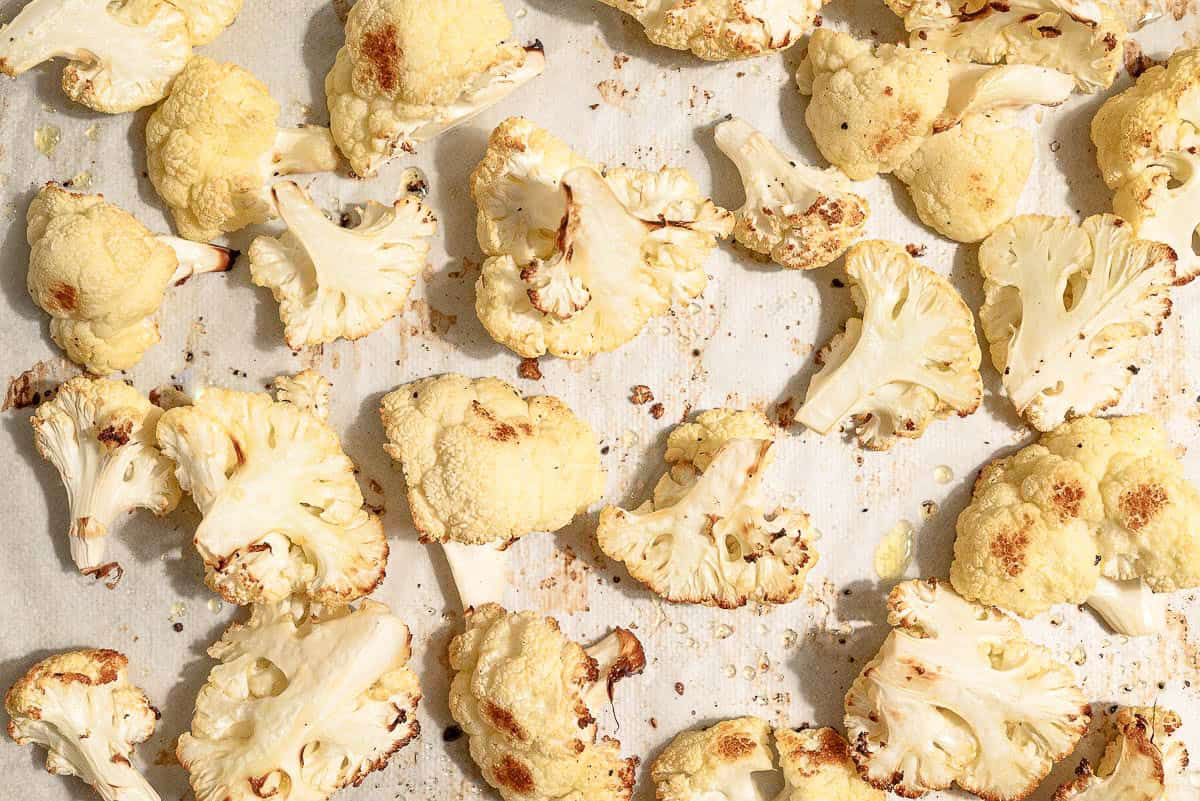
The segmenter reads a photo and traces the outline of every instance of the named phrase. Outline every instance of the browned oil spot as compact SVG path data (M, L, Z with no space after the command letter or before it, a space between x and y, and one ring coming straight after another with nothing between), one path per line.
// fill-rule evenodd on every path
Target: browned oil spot
M496 728L504 732L516 740L523 741L527 739L526 733L510 711L498 705L491 701L487 701L483 706L484 715Z
M715 744L716 753L721 757L729 761L735 761L752 753L756 747L753 741L741 735L730 735L718 738Z
M361 51L366 61L373 69L375 81L385 92L393 92L398 88L400 63L403 55L397 43L397 31L395 25L390 23L379 29L365 33L361 42Z
M535 789L535 785L532 775L527 767L511 755L505 755L494 769L494 778L498 786L509 789L523 795L531 795Z
M1054 485L1053 489L1052 502L1060 517L1065 520L1075 518L1080 514L1081 504L1085 496L1085 490L1076 482L1059 482Z
M1024 529L1016 532L1002 532L993 539L990 545L990 551L993 557L1000 560L1005 572L1012 577L1017 577L1022 573L1026 565L1026 551L1030 543L1028 532L1031 520Z
M1162 486L1155 484L1144 484L1122 494L1119 500L1119 506L1127 527L1133 531L1138 531L1148 525L1169 502L1169 495Z

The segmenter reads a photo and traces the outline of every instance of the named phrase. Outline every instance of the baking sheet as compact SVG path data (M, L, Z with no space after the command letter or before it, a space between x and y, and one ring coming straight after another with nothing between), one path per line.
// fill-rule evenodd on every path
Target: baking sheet
M539 382L518 378L518 358L490 341L472 312L479 258L466 180L496 122L522 113L561 135L592 159L648 167L684 165L728 208L742 202L737 174L712 145L712 125L728 112L743 116L786 148L817 161L791 77L800 52L714 66L646 43L636 23L593 0L506 0L522 38L543 40L551 65L546 75L498 108L391 165L370 183L323 175L311 182L314 195L325 207L393 196L406 166L425 169L440 227L431 263L404 316L357 344L342 342L294 354L285 347L275 304L242 267L224 277L204 277L170 292L159 319L164 340L128 376L143 392L167 381L206 381L240 389L259 390L277 374L315 366L335 384L331 419L356 463L368 502L382 507L391 550L387 580L377 594L414 629L414 665L422 682L421 737L342 799L490 799L463 741L442 742L448 725L446 646L462 619L442 555L416 543L399 474L382 451L379 398L400 383L449 370L505 378L525 392L559 395L594 426L604 444L608 502L640 504L659 474L666 431L691 411L726 405L763 408L773 415L801 397L814 368L812 355L850 313L848 291L833 284L838 267L802 274L756 264L725 245L708 263L712 281L701 302L652 323L635 343L585 363L542 359ZM530 535L512 548L518 572L507 603L556 615L569 635L590 641L617 624L635 629L650 659L645 675L622 682L606 729L643 760L637 799L652 798L647 765L675 732L726 717L756 713L780 725L840 724L843 692L886 635L883 602L891 583L878 581L871 564L876 545L898 521L909 520L918 531L910 577L947 575L955 520L979 465L1032 439L998 392L997 375L985 366L986 400L976 416L933 424L923 438L883 454L866 453L840 438L791 430L765 483L778 500L798 501L824 533L808 593L792 606L725 611L662 604L599 554L592 539L597 514L585 516L559 535ZM130 657L133 676L164 714L156 734L136 754L163 799L189 798L185 775L170 757L211 663L203 652L238 612L207 591L190 537L198 518L188 502L163 522L141 513L120 525L109 547L126 572L115 590L75 574L67 551L65 495L53 468L35 455L26 409L0 414L0 446L8 455L0 496L5 535L0 580L3 591L0 685L7 686L37 659L57 650L87 646L118 648ZM0 81L0 343L0 377L52 384L73 373L47 337L47 320L27 296L24 210L36 188L48 180L86 182L154 228L169 228L144 173L143 113L113 117L94 114L62 98L56 68L43 68L17 81ZM1194 592L1174 596L1170 631L1134 642L1109 635L1090 613L1066 607L1028 626L1032 635L1075 664L1091 698L1099 704L1164 704L1184 713L1186 739L1200 751L1200 604ZM283 108L282 123L326 122L322 81L342 40L337 4L311 0L250 0L235 26L202 52L246 66L267 82ZM1118 411L1150 410L1163 416L1194 480L1200 477L1200 378L1191 340L1200 314L1200 288L1177 290L1172 317ZM1021 211L1086 215L1110 210L1087 137L1088 123L1103 98L1084 96L1055 111L1031 112L1039 156ZM928 247L923 262L950 277L973 308L982 300L973 249L943 241L919 225L904 189L889 178L865 185L873 210L868 235ZM83 784L44 773L41 749L0 744L1 797L25 800L90 798ZM826 24L893 41L901 37L899 21L874 0L837 0L823 12ZM1200 40L1196 14L1158 23L1137 36L1151 57ZM666 410L661 420L629 401L630 389L646 384ZM62 136L50 157L34 148L36 129ZM1044 801L1078 761L1065 761L1035 798ZM244 248L266 226L237 233L230 243ZM21 0L3 0L0 17L11 19Z

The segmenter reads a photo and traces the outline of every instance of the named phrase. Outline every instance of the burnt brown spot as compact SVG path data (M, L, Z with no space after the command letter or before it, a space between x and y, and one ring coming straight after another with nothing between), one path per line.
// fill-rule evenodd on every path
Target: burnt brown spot
M127 420L117 425L109 425L102 429L98 434L98 441L109 449L123 446L128 443L132 429L132 421Z
M1169 495L1162 486L1155 484L1144 484L1122 494L1119 500L1119 506L1127 527L1134 532L1139 531L1151 522L1169 502Z
M83 575L91 577L99 581L102 580L107 588L111 590L116 588L123 577L123 567L117 562L113 561L96 567L87 569L82 571Z
M1117 38L1111 31L1104 36L1103 40L1107 51L1110 52L1116 48L1117 44Z
M491 701L487 701L483 706L483 711L485 716L493 726L519 741L525 741L528 736L510 711L498 705Z
M528 380L541 380L543 377L538 360L535 358L524 358L520 363L518 370L519 377Z
M648 386L638 384L631 389L630 402L635 405L642 405L654 400L654 396L651 390Z
M1085 496L1085 490L1076 482L1059 482L1054 485L1053 489L1052 502L1061 519L1066 520L1078 517L1080 513L1082 500Z
M531 795L535 788L534 780L528 768L514 757L506 754L493 770L495 783L500 787L510 789L522 795Z
M248 782L254 795L260 798L267 798L275 796L278 792L278 788L272 790L268 792L264 793L263 788L268 778L270 778L271 774L267 774L260 777L249 777Z
M394 24L389 24L381 28L365 33L361 42L362 57L372 70L375 82L386 92L393 92L398 88L400 67L403 56L397 41L397 31Z
M515 428L507 423L498 423L493 426L490 436L493 440L504 442L517 439L517 432Z
M1040 32L1043 38L1057 38L1062 35L1062 31L1057 27L1046 25L1048 26L1039 26L1037 30Z
M55 284L50 289L51 296L56 307L60 310L68 312L75 310L77 302L77 292L73 286L62 284Z
M729 735L718 738L715 744L716 753L721 757L729 761L734 761L753 753L756 747L755 743L748 738L740 735Z
M1026 552L1030 542L1028 532L1033 522L1027 519L1025 528L1015 532L1002 532L993 539L990 545L990 554L1001 561L1004 571L1011 577L1017 577L1022 573L1026 565Z

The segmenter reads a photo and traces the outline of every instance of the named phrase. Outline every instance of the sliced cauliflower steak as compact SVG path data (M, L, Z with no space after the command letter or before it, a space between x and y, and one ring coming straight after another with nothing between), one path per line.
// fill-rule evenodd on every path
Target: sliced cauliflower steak
M148 739L154 732L158 715L143 691L128 681L128 660L124 655L112 650L86 650L56 654L38 662L5 695L5 708L9 716L8 733L18 745L34 743L47 748L46 770L54 775L76 776L91 786L103 801L159 801L159 796L130 762L133 746Z
M179 762L187 770L197 801L257 801L266 797L282 801L325 801L340 788L359 785L371 772L384 768L390 756L420 733L415 711L422 695L416 674L408 667L411 637L407 626L381 603L365 600L357 609L323 610L293 601L254 607L247 623L232 625L208 653L222 663L214 667L198 696L190 732L180 736L177 747Z
M979 266L985 280L985 301L979 313L995 367L1002 374L1004 388L1019 413L1038 430L1047 431L1073 416L1093 414L1117 403L1135 371L1129 369L1139 361L1140 339L1157 335L1170 311L1170 287L1177 282L1174 253L1165 245L1137 239L1125 220L1109 215L1092 216L1078 227L1065 218L1023 214L997 230L979 247Z
M1088 727L1090 708L1070 669L1052 659L1047 650L1025 639L1018 624L994 609L971 604L934 579L901 583L890 593L888 621L894 628L874 659L862 671L846 695L846 727L861 774L871 784L909 798L956 784L969 792L998 801L1019 801L1032 793L1056 761L1068 755Z
M736 224L733 233L738 242L750 250L769 257L773 262L790 269L812 269L824 266L838 258L852 242L860 236L870 211L867 199L850 191L849 181L835 167L823 171L791 160L762 134L741 119L732 119L717 126L715 133L717 145L737 166L745 188L746 203L736 214Z
M175 473L204 516L193 538L206 567L206 583L232 603L275 602L297 593L329 606L343 605L371 592L382 581L388 550L379 519L366 511L353 464L343 453L336 434L322 419L292 403L272 401L269 395L208 388L200 392L193 405L169 410L158 423L157 436L161 448L177 465Z
M156 448L155 429L162 412L137 391L122 382L76 377L62 385L53 399L40 405L31 419L36 447L40 455L56 467L66 487L71 521L68 533L72 558L79 570L87 575L103 568L108 533L121 514L136 508L145 508L160 516L176 508L182 493L172 471L172 463Z
M1191 777L1187 775L1188 757L1186 747L1174 736L1182 724L1180 717L1174 712L1164 708L1140 708L1122 707L1109 720L1105 728L1107 745L1100 763L1094 771L1087 759L1082 760L1076 771L1075 779L1059 787L1052 801L1191 801L1195 796L1179 796L1168 792L1168 769L1172 782L1188 782ZM1176 758L1168 762L1168 752Z
M270 288L280 306L287 344L294 350L343 338L354 340L373 332L402 311L419 274L427 267L430 241L436 230L436 219L416 195L407 195L388 207L372 201L361 208L359 225L344 228L328 218L295 182L280 182L272 188L275 205L288 230L280 237L256 237L249 250L250 270L255 284Z

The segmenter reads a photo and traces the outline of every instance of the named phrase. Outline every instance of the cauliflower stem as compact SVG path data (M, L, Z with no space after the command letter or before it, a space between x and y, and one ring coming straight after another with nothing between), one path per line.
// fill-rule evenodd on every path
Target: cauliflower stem
M453 581L458 592L464 611L479 607L486 603L500 603L503 599L504 591L509 581L510 561L506 550L509 543L496 543L468 544L450 540L441 544L448 563Z
M295 128L277 128L274 144L267 156L271 165L270 172L275 176L329 171L335 169L339 162L339 154L329 129L321 126L313 125L305 125Z
M179 265L172 275L169 283L178 286L194 276L207 273L225 272L232 269L240 253L222 246L196 242L168 235L157 235L156 238L171 248L175 253Z
M1118 633L1130 637L1149 635L1166 630L1167 604L1165 594L1153 592L1143 579L1116 580L1100 576L1092 593L1085 602L1095 611Z

